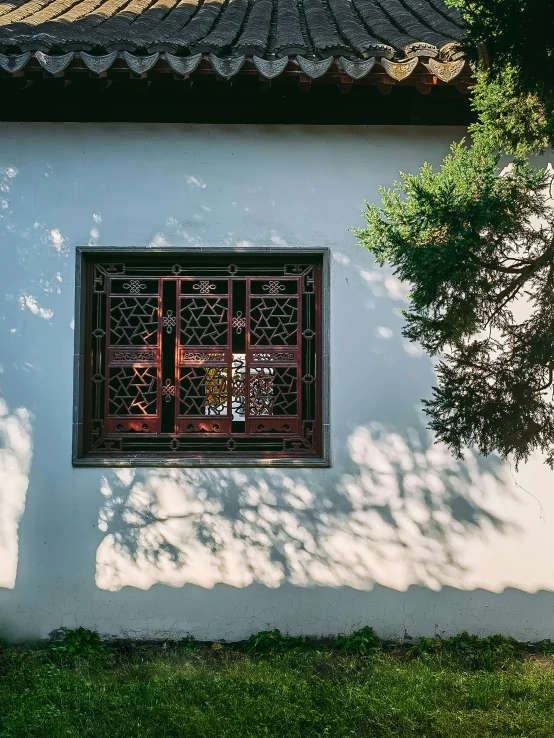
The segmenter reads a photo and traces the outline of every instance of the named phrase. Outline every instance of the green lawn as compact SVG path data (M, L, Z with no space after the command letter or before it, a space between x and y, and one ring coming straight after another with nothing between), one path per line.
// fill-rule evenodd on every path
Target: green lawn
M10 648L0 651L0 738L75 738L266 737L359 736L375 738L415 736L419 738L465 737L480 738L517 736L521 738L554 738L554 658L550 656L525 657L492 671L465 671L461 665L441 655L410 659L405 652L380 653L369 658L330 653L288 653L257 657L223 648L216 650L187 646L165 649L139 646L122 650L109 649L94 658L65 660L53 652Z

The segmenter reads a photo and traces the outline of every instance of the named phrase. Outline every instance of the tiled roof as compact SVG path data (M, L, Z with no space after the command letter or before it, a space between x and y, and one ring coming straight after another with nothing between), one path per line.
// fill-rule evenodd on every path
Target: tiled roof
M309 63L336 57L356 61L377 57L383 59L438 58L440 62L456 59L455 44L463 38L463 26L459 14L439 0L116 0L8 0L0 5L0 51L9 56L37 51L60 55L74 51L105 54L125 51L140 55L164 52L181 57L203 54L212 54L222 59L252 57L273 62L283 57L298 55Z

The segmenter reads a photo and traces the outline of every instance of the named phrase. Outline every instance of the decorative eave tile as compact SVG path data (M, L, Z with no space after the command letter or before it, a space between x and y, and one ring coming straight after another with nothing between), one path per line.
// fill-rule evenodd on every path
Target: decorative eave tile
M309 60L301 56L297 56L296 60L301 70L309 77L313 79L323 76L330 68L334 60L332 56L324 60Z
M449 82L459 75L465 66L465 60L463 59L456 61L441 63L433 59L429 59L428 67L433 74L444 82Z
M252 58L254 64L256 68L263 77L267 79L273 79L283 72L287 67L289 60L288 56L272 60L266 60L254 55Z
M0 67L5 71L13 74L22 70L30 60L31 56L31 52L25 52L27 53L12 56L8 56L0 54Z
M209 55L209 59L216 74L225 79L228 79L237 74L242 67L245 61L245 56L241 56L234 58L220 58L211 53Z
M420 60L417 57L405 62L392 62L384 58L379 61L389 76L397 81L401 81L407 78L414 71Z
M184 76L192 73L199 65L202 59L202 54L200 53L187 57L176 56L170 53L166 53L165 58L169 66L176 74Z
M344 57L340 57L339 60L342 70L350 77L356 80L363 78L371 71L376 61L375 57L361 61L355 61L349 60Z
M463 56L463 51L459 42L450 42L440 47L439 55L442 60L452 61L456 61L460 60Z
M146 74L157 62L160 56L159 52L146 56L136 56L124 50L123 56L130 70L138 75Z
M402 49L407 59L422 57L435 57L439 52L438 47L422 41L409 44Z
M115 61L118 55L116 51L106 55L98 56L89 54L85 52L80 52L80 57L89 70L99 75L107 72L111 67Z
M388 59L392 59L395 54L395 50L393 47L386 44L373 44L367 49L367 53L371 53L375 57L383 57Z
M66 54L57 56L50 56L41 51L37 51L35 55L41 66L49 73L54 75L59 74L65 70L74 58L74 52L70 52Z

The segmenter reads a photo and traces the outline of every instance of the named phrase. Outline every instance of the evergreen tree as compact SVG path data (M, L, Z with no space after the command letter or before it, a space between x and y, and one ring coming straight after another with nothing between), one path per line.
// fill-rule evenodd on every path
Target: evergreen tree
M551 199L552 172L533 166L531 156L543 152L554 139L554 77L545 70L553 71L554 35L552 31L554 7L531 0L455 0L467 22L466 54L475 60L476 81L471 100L479 120L470 127L470 142L455 143L438 172L426 163L417 175L403 174L392 190L381 189L382 207L368 205L365 212L366 228L355 231L362 245L371 251L379 264L390 263L399 277L412 285L404 335L420 343L430 355L438 356L437 383L430 399L423 401L432 431L458 455L467 446L475 446L484 454L496 451L504 458L511 454L517 464L537 448L545 453L547 462L554 467L554 210Z

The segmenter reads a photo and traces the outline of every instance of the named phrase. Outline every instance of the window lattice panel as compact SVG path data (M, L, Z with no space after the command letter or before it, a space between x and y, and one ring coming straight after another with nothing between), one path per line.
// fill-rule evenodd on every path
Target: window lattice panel
M232 264L218 256L202 262L198 258L182 265L155 254L134 257L126 253L127 260L117 264L100 261L89 265L86 300L86 353L84 445L88 456L148 458L205 457L289 458L317 456L321 453L321 304L321 268L318 260L290 263L274 257L242 257Z

